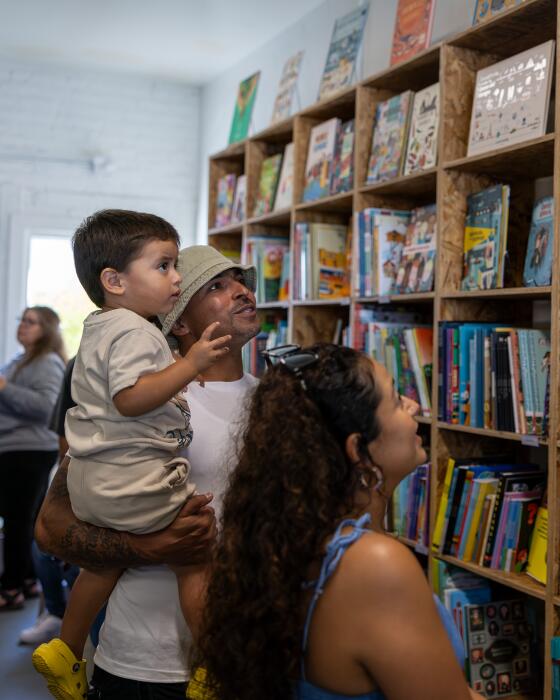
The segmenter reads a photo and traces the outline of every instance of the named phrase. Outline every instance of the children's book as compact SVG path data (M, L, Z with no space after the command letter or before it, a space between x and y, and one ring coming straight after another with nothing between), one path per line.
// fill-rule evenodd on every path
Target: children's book
M287 238L254 235L247 239L247 263L254 265L257 269L257 303L274 302L280 300L280 291L282 283L283 257L289 253L289 242Z
M312 281L313 299L326 299L343 297L349 295L348 282L348 273L346 262L347 230L346 226L334 224L314 223L309 225L311 232Z
M461 290L490 289L503 287L505 240L507 233L507 212L509 208L509 185L496 185L467 197L467 213L465 221L463 278L461 285Z
M353 167L354 145L354 118L340 125L338 130L334 161L333 165L330 192L332 195L349 191L353 188Z
M299 51L288 59L284 65L283 70L274 104L271 124L274 124L290 117L292 112L293 97L296 90L297 82L304 53L304 51Z
M543 136L546 131L553 67L553 59L555 42L550 40L477 72L470 127L467 155L469 156Z
M472 24L474 25L486 22L506 10L520 5L526 0L476 0L476 4Z
M215 224L215 228L227 226L231 223L231 216L237 176L231 172L219 178L217 184L217 192L216 207Z
M394 65L412 57L429 46L431 39L432 28L435 5L435 0L399 0L394 31L390 64Z
M435 166L437 162L437 146L439 119L439 82L418 92L414 96L405 162L404 173L406 175L415 172L428 169Z
M526 572L535 579L545 585L547 581L547 564L546 560L548 545L548 510L546 506L541 506L538 510L535 524L532 535L528 558L528 562Z
M356 66L356 60L361 44L367 18L369 3L364 7L360 7L339 18L335 22L324 69L319 88L318 100L323 100L344 88L352 84Z
M260 76L260 71L242 81L239 85L235 106L233 119L229 137L229 144L240 141L246 138L248 134Z
M410 221L410 212L394 210L372 209L373 217L374 265L374 275L376 282L376 293L380 296L390 295L394 291L396 277L400 264L406 238L407 229Z
M433 290L436 247L436 238L437 218L436 205L434 204L412 210L400 263L395 280L393 294L402 294L428 292Z
M523 275L523 285L528 286L546 286L551 284L551 275L553 248L554 226L554 204L553 197L549 196L536 201L533 211Z
M336 139L340 122L339 118L333 118L312 128L309 143L306 167L305 186L303 196L303 202L312 201L329 195L331 178L336 145Z
M378 104L376 110L372 143L367 179L368 184L397 177L401 174L406 147L410 111L413 95L412 91L407 91Z
M273 208L280 171L282 159L282 154L275 154L262 161L259 185L259 192L257 198L253 215L260 216L271 212Z
M246 175L240 175L237 179L230 223L240 223L246 218L246 186L247 180Z
M534 666L533 648L536 642L536 629L533 610L527 603L526 599L521 598L465 605L467 661L467 675L473 690L484 695L488 698L530 694L537 689L537 670Z
M294 144L290 143L286 145L282 161L282 166L275 199L274 204L274 210L278 210L290 207L292 205L293 193L293 180L294 162L293 158L294 150Z

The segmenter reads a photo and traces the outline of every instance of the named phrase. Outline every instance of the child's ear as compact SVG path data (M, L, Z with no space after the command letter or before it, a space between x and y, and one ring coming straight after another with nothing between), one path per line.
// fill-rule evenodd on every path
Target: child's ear
M114 295L120 295L124 294L125 289L120 276L119 272L112 268L104 268L100 274L100 281L105 292Z

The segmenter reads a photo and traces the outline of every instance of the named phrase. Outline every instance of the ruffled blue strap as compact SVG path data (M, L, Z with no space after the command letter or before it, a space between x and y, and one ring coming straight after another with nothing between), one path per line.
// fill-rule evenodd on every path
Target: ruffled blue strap
M314 587L314 593L308 609L304 629L302 646L301 669L301 678L305 681L305 655L307 648L310 623L318 601L324 590L324 586L336 569L341 559L348 547L360 538L366 532L370 530L367 526L371 523L371 515L367 512L358 519L346 519L341 522L326 548L326 553L324 557L318 579L303 584L305 589ZM353 530L343 535L342 529L352 526Z

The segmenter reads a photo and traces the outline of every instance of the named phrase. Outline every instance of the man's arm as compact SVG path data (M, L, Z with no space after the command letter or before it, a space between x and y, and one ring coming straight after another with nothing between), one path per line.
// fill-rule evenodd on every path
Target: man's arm
M77 519L71 508L67 485L67 475L69 459L65 458L56 473L40 510L35 527L35 537L40 549L61 559L91 570L99 570L111 568L124 568L163 563L174 565L200 564L208 560L216 531L213 509L208 506L212 495L193 496L189 499L175 520L165 529L155 533L137 535L94 526Z

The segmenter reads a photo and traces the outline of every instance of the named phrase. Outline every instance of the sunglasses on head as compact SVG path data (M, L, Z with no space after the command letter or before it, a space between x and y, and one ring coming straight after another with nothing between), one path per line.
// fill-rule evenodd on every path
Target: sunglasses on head
M317 353L307 350L302 350L300 346L295 344L289 344L275 347L268 350L262 351L267 367L272 367L278 364L282 365L298 377L304 389L307 389L302 376L302 371L306 368L314 364L320 359Z

